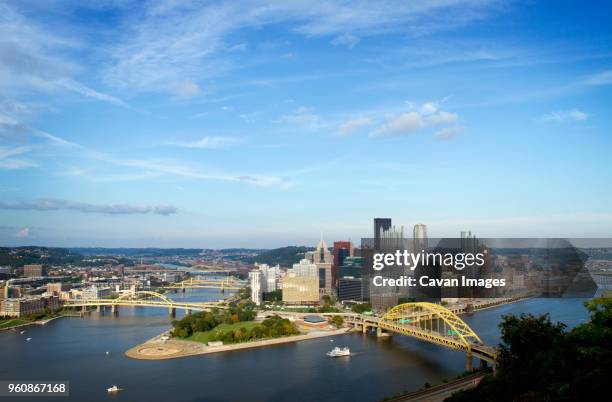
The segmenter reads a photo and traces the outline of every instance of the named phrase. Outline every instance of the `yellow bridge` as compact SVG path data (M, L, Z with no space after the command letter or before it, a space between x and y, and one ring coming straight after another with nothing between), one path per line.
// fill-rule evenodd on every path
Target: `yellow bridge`
M497 350L485 345L475 332L462 320L454 313L440 305L426 302L415 302L398 305L388 311L381 317L368 316L355 314L344 314L347 322L362 329L365 334L369 328L375 329L380 337L384 332L397 333L440 345L449 348L466 352L467 357L466 364L466 371L473 370L472 361L474 357L479 358L483 367L487 362L495 365Z
M177 309L186 310L189 315L193 310L198 311L209 310L213 308L227 308L224 302L188 302L176 301L156 292L148 291L139 291L131 293L126 293L114 299L77 299L69 300L64 302L64 307L80 307L85 311L90 307L96 307L100 310L105 307L110 307L113 314L117 312L120 306L131 306L168 308L171 316L175 315Z
M222 292L226 290L239 290L246 285L246 282L228 275L227 279L212 280L200 280L192 278L163 287L169 289L179 289L183 290L188 289L220 289Z

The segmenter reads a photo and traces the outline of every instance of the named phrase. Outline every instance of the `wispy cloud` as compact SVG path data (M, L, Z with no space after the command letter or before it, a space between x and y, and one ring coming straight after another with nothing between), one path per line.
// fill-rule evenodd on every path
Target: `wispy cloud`
M95 213L115 215L138 214L149 214L149 213L167 216L177 213L177 208L171 205L164 204L151 206L147 205L119 204L94 204L81 202L77 202L60 199L48 198L42 198L28 201L16 201L14 202L0 201L0 209L17 210L54 211L61 210L76 211L86 213Z
M391 0L382 0L375 3L362 1L352 2L333 0L320 3L301 1L281 1L265 0L240 2L234 1L222 1L206 4L196 1L171 2L157 1L143 3L137 18L124 25L131 28L120 33L123 39L109 50L110 65L104 72L105 81L113 85L142 91L165 92L179 96L190 97L200 95L203 79L222 73L228 69L240 67L240 61L233 59L237 49L230 38L239 31L284 23L291 24L294 31L307 37L330 38L332 45L356 46L361 38L374 36L392 32L402 32L409 35L423 35L463 25L488 17L498 0L453 0L401 3ZM246 49L246 44L240 44L238 50Z
M3 1L0 5L0 88L13 90L17 89L40 92L59 91L68 91L89 98L125 107L126 103L118 98L95 90L78 81L74 77L80 71L80 66L67 55L81 45L76 40L57 35L17 11Z
M452 126L454 127L449 127L438 130L434 135L434 138L440 140L449 140L455 138L459 136L464 132L465 128L462 126Z
M578 109L570 109L572 110L558 111L552 112L545 115L540 118L541 121L548 122L559 122L576 121L574 122L587 120L590 116L589 114Z
M29 237L30 233L30 228L24 228L20 230L15 234L16 239L17 238L24 238Z
M349 34L343 34L336 37L329 42L333 45L340 46L346 46L350 48L354 47L358 44L360 39L357 36Z
M320 120L320 116L314 113L313 109L309 107L302 106L282 116L279 121L298 125L311 126L316 126Z
M188 142L178 142L168 143L168 145L188 148L211 149L217 149L229 147L236 144L238 141L237 139L232 137L218 136L206 136L196 141Z
M386 123L378 127L370 133L370 137L397 136L401 136L411 134L423 129L438 126L452 124L458 120L457 114L440 110L439 104L431 102L422 104L417 110L412 110L389 118Z
M16 156L22 155L31 151L33 147L27 146L22 146L12 147L0 146L0 169L4 169L11 170L28 168L38 166L34 163L20 158L13 158Z
M609 70L594 74L586 78L585 83L585 84L590 85L597 85L595 86L604 85L608 85L612 84L612 70Z
M353 119L346 122L340 125L338 129L339 134L345 136L353 134L357 132L366 126L371 125L371 120L368 118L356 118L358 119Z

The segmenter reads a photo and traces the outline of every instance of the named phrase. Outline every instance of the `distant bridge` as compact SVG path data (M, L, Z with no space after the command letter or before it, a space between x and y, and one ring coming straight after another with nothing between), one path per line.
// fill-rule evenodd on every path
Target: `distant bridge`
M148 291L139 291L131 293L126 293L114 299L74 299L63 302L65 307L81 307L84 311L89 307L97 307L100 309L109 306L114 314L120 306L168 308L171 316L175 315L177 309L186 310L189 315L193 311L200 311L209 310L213 308L228 308L224 302L188 302L176 301L156 292Z
M222 292L226 290L239 290L245 286L247 282L238 279L231 276L226 277L228 278L215 280L214 279L200 280L192 278L163 287L169 289L220 289Z

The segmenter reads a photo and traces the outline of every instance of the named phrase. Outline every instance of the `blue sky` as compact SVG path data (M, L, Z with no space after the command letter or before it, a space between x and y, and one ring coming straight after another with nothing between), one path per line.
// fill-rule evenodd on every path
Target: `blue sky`
M373 216L392 217L397 225L427 224L431 236L452 236L467 228L482 237L545 236L572 237L612 236L612 131L612 7L604 2L467 1L449 0L411 2L309 1L148 2L0 1L0 245L212 247L267 247L315 243L322 232L327 241L371 236Z

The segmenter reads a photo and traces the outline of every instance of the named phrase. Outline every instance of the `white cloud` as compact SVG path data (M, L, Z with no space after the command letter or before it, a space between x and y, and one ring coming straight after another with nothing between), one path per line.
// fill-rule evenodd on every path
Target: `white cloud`
M75 40L59 36L53 33L48 29L33 22L5 3L0 3L0 88L11 89L24 89L42 92L57 91L69 91L86 97L121 106L127 106L125 102L113 96L99 92L77 81L73 77L79 71L80 67L72 61L65 54L81 45Z
M165 216L177 213L176 207L165 204L151 206L147 205L119 204L94 204L82 202L77 202L60 199L48 198L42 198L29 201L22 201L12 202L0 201L0 209L17 210L24 210L47 211L68 210L86 213L98 213L115 215L122 214L146 214L151 213Z
M24 238L28 237L30 233L30 229L28 228L24 228L20 230L15 234L16 239L17 238Z
M395 136L408 135L423 129L454 123L458 120L459 115L440 110L438 104L430 102L422 104L417 110L410 111L388 118L387 122L374 130L370 133L370 137ZM412 109L415 105L410 105Z
M216 136L206 136L199 140L191 142L175 143L171 143L171 145L189 148L214 149L224 148L236 144L238 141L234 138L230 137Z
M280 117L280 121L299 125L303 125L316 126L320 119L318 115L313 112L312 108L302 106Z
M340 125L338 129L339 134L345 136L352 134L358 131L367 125L371 124L370 118L358 118L346 122Z
M38 166L34 163L26 160L13 158L15 156L21 155L31 151L33 147L27 146L22 146L12 147L0 146L0 169L13 170L19 169L23 169Z
M552 112L541 117L540 120L547 122L555 122L578 121L582 121L587 120L590 116L589 114L580 110L576 109L570 109L572 110L558 111Z
M393 32L401 32L411 35L421 35L437 31L450 29L486 17L497 0L454 0L399 3L395 0L382 0L375 3L364 1L349 2L342 0L332 0L324 2L263 0L259 1L220 1L209 4L196 1L171 2L165 1L143 2L136 18L125 22L127 29L119 33L120 41L109 50L109 67L104 70L105 80L113 85L144 91L175 93L176 85L186 79L198 86L198 80L217 75L235 67L240 67L242 60L234 59L237 50L244 50L248 46L230 44L238 31L256 29L271 25L286 24L291 26L295 32L311 37L330 38L332 45L356 46L360 38Z
M465 130L466 129L462 126L452 126L454 127L449 127L438 130L434 135L435 140L436 139L443 140L449 140L457 137L461 135Z
M333 45L339 46L337 45L346 46L352 48L358 44L360 40L358 36L347 34L343 34L341 35L336 37L329 42Z
M588 77L584 82L588 85L607 85L612 84L612 70L608 70L600 73L594 74Z
M190 81L184 81L174 85L171 91L175 94L175 98L184 100L188 100L202 94L202 91L199 85L194 82Z

